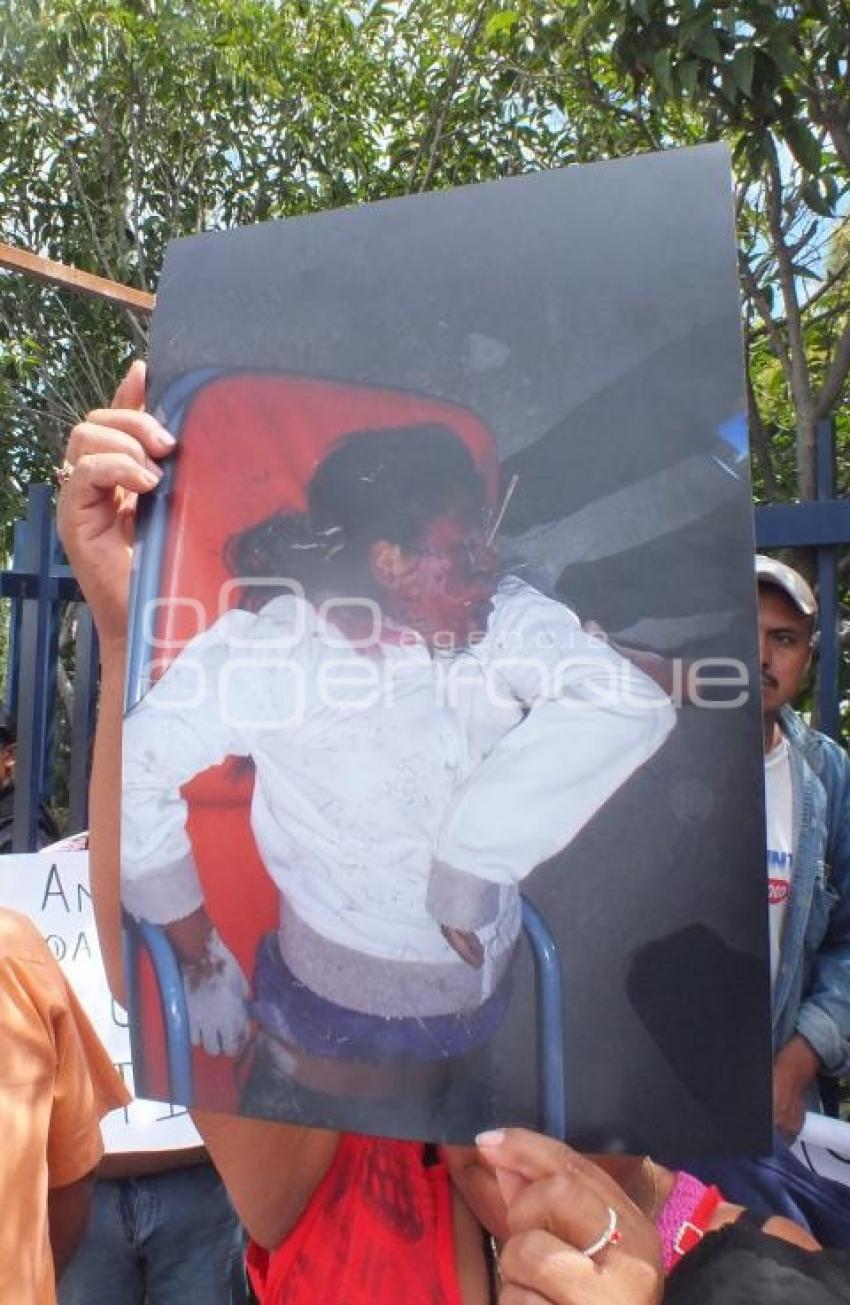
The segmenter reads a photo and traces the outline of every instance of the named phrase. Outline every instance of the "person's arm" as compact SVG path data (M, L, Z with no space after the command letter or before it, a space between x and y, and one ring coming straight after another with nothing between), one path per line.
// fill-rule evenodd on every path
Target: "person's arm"
M155 419L140 412L144 401L144 365L135 363L116 394L113 409L95 411L72 432L66 460L74 470L61 491L58 516L61 538L100 635L101 686L90 799L90 872L96 923L110 987L117 1001L126 1006L122 961L120 889L120 796L124 658L130 565L136 494L149 491L159 481L151 466L173 446ZM199 1112L194 1117L246 1227L260 1244L271 1250L291 1228L332 1161L338 1142L338 1134Z
M223 1179L240 1219L255 1242L267 1250L275 1249L292 1229L333 1161L339 1142L339 1134L331 1131L229 1116L214 1112L191 1111L192 1118L210 1153L214 1164Z
M60 528L69 556L84 586L101 639L103 711L95 748L92 799L94 813L91 841L91 872L94 885L105 882L95 899L105 939L104 959L111 982L120 989L120 912L116 879L122 865L122 904L134 917L165 926L183 968L192 1041L212 1054L236 1054L248 1034L247 982L236 960L208 918L187 832L182 784L228 755L247 751L238 721L258 719L251 662L255 652L248 627L256 618L245 612L231 612L189 644L126 719L122 732L126 748L123 771L121 721L129 564L127 550L132 534L140 463L167 452L168 442L156 421L131 408L96 412L72 432L67 461L75 468L60 497ZM228 665L228 637L239 626L242 670L227 676L229 715L220 709L221 683ZM109 805L113 793L124 793L120 849L118 815ZM138 379L130 400L143 401L143 386Z
M835 744L824 742L822 746L828 750L821 776L827 788L827 842L823 881L815 884L813 909L829 910L828 923L812 963L811 975L797 1018L796 1031L812 1048L827 1074L850 1074L850 758Z
M598 622L586 620L582 627L587 634L605 641L621 656L630 662L653 682L679 706L689 699L690 686L689 662L667 657L648 650L632 647L611 638Z
M122 953L119 877L120 837L121 740L128 598L137 495L152 491L162 476L157 463L174 449L174 439L144 410L145 368L141 361L133 364L115 393L111 409L94 410L72 430L66 451L66 469L70 474L61 489L56 510L58 531L70 563L86 598L98 633L101 663L100 706L94 749L90 799L90 871L94 911L105 968L113 996L126 1006Z
M45 963L55 967L56 998L52 1018L52 1040L56 1059L47 1147L48 1195L48 1228L57 1282L68 1265L85 1231L94 1189L96 1167L103 1155L103 1142L98 1122L110 1111L128 1103L130 1097L107 1052L46 947Z
M259 650L252 632L257 618L246 612L231 611L186 645L161 677L125 717L122 736L121 866L123 904L132 916L162 925L185 920L202 908L204 899L187 830L188 806L181 789L198 774L232 756L249 756L251 744L240 723L260 718L265 703L257 698L264 671L255 671L253 661ZM230 642L239 639L239 661L234 661ZM181 959L198 962L201 956L181 955Z
M93 909L102 956L111 992L120 1005L127 1006L123 957L120 886L120 790L125 646L123 631L120 639L100 643L101 665L100 690L89 797L89 867Z
M827 913L822 937L811 960L808 983L797 1015L795 1032L775 1056L773 1076L774 1124L783 1136L792 1142L803 1125L809 1091L819 1073L846 1074L850 1071L850 759L833 744L821 744L827 751L821 776L828 792L825 881L814 883L812 913Z
M191 642L126 719L119 738L112 738L113 721L121 712L122 677L117 673L124 656L106 654L93 785L98 802L109 803L110 768L121 768L123 797L120 824L121 900L132 916L163 926L183 968L192 1042L212 1054L236 1055L248 1034L247 979L207 913L186 827L187 805L181 788L198 773L232 755L246 755L249 746L238 722L261 719L265 703L257 698L263 674L254 670L254 656L262 653L262 645L252 645L251 630L256 618L244 612L231 612ZM227 640L238 630L244 652L233 675ZM100 825L96 822L92 837L93 877L99 876L101 864ZM119 860L116 830L111 832L112 857ZM111 830L112 810L104 813L104 828Z
M95 1183L94 1173L90 1173L65 1186L52 1188L48 1195L48 1217L49 1235L56 1281L60 1281L84 1234L88 1221Z
M777 1053L773 1067L773 1125L786 1140L791 1144L802 1129L805 1118L808 1091L823 1067L820 1058L806 1038L796 1032Z
M117 641L103 651L101 693L91 789L90 869L96 921L109 941L103 952L111 984L121 981L121 907L118 884L120 864L124 869L123 904L136 916L163 924L183 968L192 1043L212 1054L237 1054L250 1028L245 1004L249 986L238 964L207 915L185 828L186 805L179 790L184 782L240 744L221 726L214 709L220 646L215 633L187 650L195 671L176 664L154 688L125 725L133 752L122 770L123 741L122 720L124 665L123 643ZM185 679L195 677L198 666L204 670L207 728L198 733L187 716L170 706L185 690ZM118 804L123 787L123 823ZM114 775L123 775L123 786L116 785Z
M514 601L515 610L502 635L505 651L492 658L486 688L496 704L516 703L527 711L523 720L507 732L454 796L439 837L428 897L429 912L442 924L472 931L496 917L499 885L521 881L536 866L567 846L599 809L662 744L675 723L675 712L666 694L602 640L584 632L575 616L565 607L526 588Z
M297 1220L332 1161L338 1142L338 1134L193 1110L192 1117L227 1188L240 1217L253 1239L269 1251L278 1245ZM104 960L109 955L108 977L117 1001L124 1003L119 880L120 848L120 793L114 777L121 774L121 726L123 695L123 645L113 660L108 650L103 664L90 804L92 857L97 847L97 859L92 861L91 878L96 921Z

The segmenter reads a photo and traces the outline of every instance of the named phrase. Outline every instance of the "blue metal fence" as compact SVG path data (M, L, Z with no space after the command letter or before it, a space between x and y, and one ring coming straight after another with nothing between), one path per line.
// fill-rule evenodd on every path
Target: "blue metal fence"
M5 681L8 705L17 719L18 739L13 847L17 852L36 848L39 805L53 797L54 777L53 754L55 730L59 614L62 604L82 599L68 566L62 562L55 532L51 488L43 485L30 487L26 518L15 526L13 568L0 572L0 598L12 600L10 635ZM838 622L837 564L839 548L850 546L850 502L835 499L835 446L831 423L823 422L817 432L817 501L800 504L770 505L756 509L756 538L759 549L812 548L817 552L821 634L818 700L820 729L836 738L840 738L839 668L841 655ZM70 724L69 833L87 828L87 790L96 703L98 658L96 636L87 608L81 604L77 622L74 662L74 707Z
M53 797L59 617L62 605L82 598L68 566L62 562L56 537L51 488L40 484L29 489L26 519L15 524L13 568L0 572L0 597L11 600L10 638L5 679L6 702L17 723L17 755L12 846L15 851L30 851L37 847L39 806ZM80 604L74 652L74 708L70 728L69 833L86 829L88 776L96 704L98 660L95 631L87 608Z

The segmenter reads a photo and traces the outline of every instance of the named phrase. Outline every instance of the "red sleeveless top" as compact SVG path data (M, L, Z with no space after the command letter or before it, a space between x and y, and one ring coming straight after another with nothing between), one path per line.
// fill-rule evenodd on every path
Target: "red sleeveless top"
M451 1187L445 1163L423 1164L423 1144L343 1133L332 1164L291 1234L270 1254L252 1243L248 1252L249 1274L261 1305L410 1305L463 1305L455 1265ZM656 1221L663 1245L665 1273L702 1239L723 1196L715 1187L707 1188L691 1175L679 1172L675 1184Z
M316 1305L321 1301L340 1305L463 1305L455 1267L451 1188L445 1164L423 1165L422 1144L343 1134L334 1161L292 1232L277 1249L269 1254L252 1243L248 1255L249 1274L261 1305Z

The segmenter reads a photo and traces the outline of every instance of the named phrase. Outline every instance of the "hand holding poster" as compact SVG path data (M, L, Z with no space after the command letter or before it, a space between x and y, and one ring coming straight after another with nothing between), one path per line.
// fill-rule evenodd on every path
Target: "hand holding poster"
M27 855L21 854L0 856L0 903L29 917L42 933L129 1089L134 1090L127 1015L111 996L102 965L89 888L87 851L58 851ZM127 1107L107 1115L100 1126L108 1153L177 1150L200 1145L200 1140L185 1110L158 1102L136 1099Z
M565 1000L567 1135L586 1146L730 1151L766 1141L769 1046L763 903L759 705L754 693L752 525L743 433L743 385L727 156L717 147L542 175L176 243L166 259L152 334L150 404L180 442L145 521L138 555L125 742L122 890L125 908L173 953L194 1056L191 1098L210 1104L210 1059L229 1064L234 1111L367 1132L463 1141L488 1124L540 1122L540 1087L558 1027L535 1032L533 959L521 928L531 902L548 929ZM154 1048L153 996L142 978L140 1042Z

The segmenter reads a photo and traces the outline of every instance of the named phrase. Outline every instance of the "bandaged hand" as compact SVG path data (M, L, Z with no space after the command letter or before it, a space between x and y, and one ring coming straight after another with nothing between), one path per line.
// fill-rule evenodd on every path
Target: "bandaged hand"
M211 1055L236 1055L246 1043L249 1031L249 1017L246 1003L250 993L249 985L236 959L216 931L210 933L204 954L200 961L181 964L189 1019L191 1043Z

